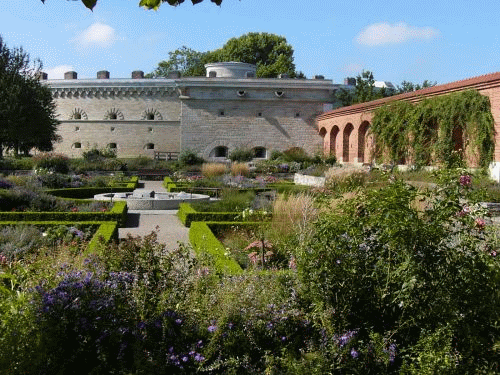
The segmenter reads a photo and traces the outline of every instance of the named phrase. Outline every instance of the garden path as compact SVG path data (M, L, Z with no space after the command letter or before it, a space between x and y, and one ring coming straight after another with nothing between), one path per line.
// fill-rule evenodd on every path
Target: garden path
M119 229L119 239L126 238L128 234L135 236L144 236L150 234L158 225L158 242L167 244L167 249L174 249L178 247L178 242L189 243L189 239L188 235L189 229L184 226L177 217L177 210L129 210L127 222L125 227ZM158 192L167 191L162 185L162 181L140 181L144 188Z

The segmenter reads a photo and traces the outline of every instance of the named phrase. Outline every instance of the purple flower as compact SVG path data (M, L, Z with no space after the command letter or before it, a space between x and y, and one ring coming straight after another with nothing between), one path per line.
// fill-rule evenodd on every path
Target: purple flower
M186 356L184 356L181 358L183 362L187 362L189 360L188 356L184 355Z
M359 354L354 348L352 348L350 353L353 359L354 357L354 359L358 358Z
M212 325L208 327L208 331L211 333L215 332L217 328L215 325Z
M355 336L357 332L355 331L347 331L347 332L342 335L343 336L334 335L334 339L340 347L342 347L349 343L350 340Z
M235 325L231 322L228 323L228 328L231 330L234 326Z
M177 319L176 318L175 323L179 325L182 324L182 320L181 319Z
M196 360L194 361L200 362L205 360L205 357L198 353L197 353L194 358Z
M389 346L389 359L390 363L394 363L396 355L396 343L395 345L394 343Z

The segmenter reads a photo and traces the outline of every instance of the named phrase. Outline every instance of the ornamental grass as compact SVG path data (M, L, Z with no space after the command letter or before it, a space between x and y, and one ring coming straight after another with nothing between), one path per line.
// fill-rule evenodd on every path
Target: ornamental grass
M206 163L202 165L202 175L206 178L210 178L222 176L227 173L227 167L225 164L219 163Z

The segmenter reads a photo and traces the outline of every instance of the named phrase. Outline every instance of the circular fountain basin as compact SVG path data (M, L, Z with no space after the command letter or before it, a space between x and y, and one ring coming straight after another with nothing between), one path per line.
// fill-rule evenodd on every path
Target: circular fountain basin
M94 195L94 200L109 201L126 201L129 210L170 210L179 208L179 204L184 202L209 201L210 199L209 195L196 194L181 192L172 193L168 192L156 192L152 190L144 189L137 189L132 192L124 193L107 193Z

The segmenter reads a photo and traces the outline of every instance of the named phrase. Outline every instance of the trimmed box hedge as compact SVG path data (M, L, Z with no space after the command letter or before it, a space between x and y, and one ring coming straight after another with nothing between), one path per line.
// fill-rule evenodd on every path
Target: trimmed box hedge
M191 223L195 221L233 221L238 219L241 213L237 212L199 212L194 209L189 203L179 203L179 209L177 215L182 223L187 227L190 227Z
M88 221L115 221L119 223L119 225L125 225L127 218L127 206L125 201L116 201L111 210L106 212L28 212L0 212L0 221L24 221L28 222L33 221L60 221L73 222Z
M97 229L87 246L86 253L92 253L99 249L100 243L107 244L114 240L118 240L118 222L114 221L105 222L101 221L81 221L77 224L97 226ZM0 227L5 226L31 225L36 226L43 226L62 225L71 226L75 225L75 222L69 221L0 221Z
M140 179L136 176L130 178L129 183L120 184L104 187L90 187L72 188L50 189L44 190L49 194L59 197L65 198L88 199L93 197L98 194L111 193L130 192L137 188Z
M105 222L101 223L101 224L89 243L87 247L86 253L98 253L101 249L101 244L108 244L114 240L118 240L118 230L119 226L118 222L114 221Z
M243 271L237 262L229 256L227 254L225 248L219 240L215 236L209 226L204 222L192 222L189 232L189 239L192 246L198 256L207 255L212 260L214 268L217 274L235 275L243 273Z

